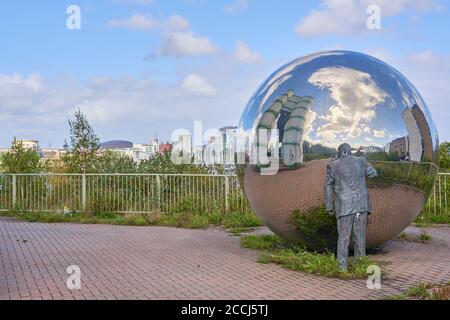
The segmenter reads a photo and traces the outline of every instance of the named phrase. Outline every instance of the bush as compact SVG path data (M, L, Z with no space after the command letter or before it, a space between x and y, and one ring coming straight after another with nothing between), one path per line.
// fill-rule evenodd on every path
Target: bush
M337 222L335 217L330 215L325 210L324 206L313 208L305 212L300 212L298 209L293 212L292 217L298 230L302 245L311 250L321 250L325 249L334 250L337 248L338 231L337 230Z

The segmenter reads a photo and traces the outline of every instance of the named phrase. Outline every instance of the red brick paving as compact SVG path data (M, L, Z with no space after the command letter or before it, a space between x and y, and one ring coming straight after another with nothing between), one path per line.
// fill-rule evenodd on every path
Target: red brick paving
M193 230L158 227L131 227L123 226L29 223L0 218L0 299L192 299L378 299L387 295L397 294L403 289L422 281L440 283L450 280L450 227L444 227L426 231L435 237L431 243L425 244L420 243L392 241L374 257L383 262L384 277L381 290L368 290L365 280L343 280L326 278L287 270L273 264L265 265L257 263L259 252L241 248L238 237L234 237L219 229ZM66 286L66 268L71 265L78 265L81 269L82 290L69 290ZM258 232L268 232L264 228ZM417 229L411 228L413 234Z

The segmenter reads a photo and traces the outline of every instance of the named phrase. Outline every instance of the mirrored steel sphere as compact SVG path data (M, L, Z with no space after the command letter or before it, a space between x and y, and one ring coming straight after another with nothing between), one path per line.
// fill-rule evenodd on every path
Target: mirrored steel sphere
M372 208L367 231L367 247L372 248L378 246L398 235L416 218L423 208L432 189L438 170L438 136L430 112L418 91L401 73L376 58L360 53L344 51L329 51L310 55L296 60L280 68L264 81L250 100L242 116L238 129L238 135L246 137L246 142L237 149L237 169L241 185L254 211L273 232L288 240L298 242L312 249L335 248L337 236L335 219L324 212L324 186L327 164L336 157L337 147L343 143L351 144L353 156L366 158L378 172L378 178L367 179Z

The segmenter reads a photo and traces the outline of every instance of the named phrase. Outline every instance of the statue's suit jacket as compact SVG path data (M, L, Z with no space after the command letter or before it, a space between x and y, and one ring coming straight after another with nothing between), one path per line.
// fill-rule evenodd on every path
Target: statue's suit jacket
M372 178L377 176L377 172L373 167L364 157L343 156L335 160L330 161L327 167L325 186L325 202L326 210L330 212L334 210L337 218L348 215L360 212L366 212L370 214L372 209L366 184L366 176Z

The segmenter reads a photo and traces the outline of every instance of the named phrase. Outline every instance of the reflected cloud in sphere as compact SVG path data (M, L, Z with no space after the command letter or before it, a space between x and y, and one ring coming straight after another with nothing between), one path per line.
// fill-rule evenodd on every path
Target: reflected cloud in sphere
M379 177L368 181L369 191L373 205L373 213L370 218L367 234L368 247L377 246L395 237L413 221L422 210L431 190L437 174L438 151L438 138L436 128L426 104L415 87L398 71L376 58L360 53L345 51L327 51L300 58L284 66L272 74L258 89L249 102L243 113L238 129L239 134L248 136L249 140L245 147L245 164L238 164L238 174L243 188L250 203L257 214L273 231L286 239L302 243L312 248L334 247L332 234L334 230L329 219L323 215L323 187L327 163L336 156L337 147L344 142L351 145L355 156L366 157L379 172ZM279 168L273 175L265 175L264 171L269 167Z

